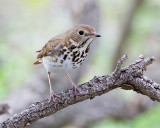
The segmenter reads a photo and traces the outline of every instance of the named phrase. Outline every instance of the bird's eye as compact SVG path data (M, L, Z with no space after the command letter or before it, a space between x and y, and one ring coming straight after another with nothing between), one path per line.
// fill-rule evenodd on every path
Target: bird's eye
M78 31L79 35L83 35L84 33L84 31L82 30L80 30Z

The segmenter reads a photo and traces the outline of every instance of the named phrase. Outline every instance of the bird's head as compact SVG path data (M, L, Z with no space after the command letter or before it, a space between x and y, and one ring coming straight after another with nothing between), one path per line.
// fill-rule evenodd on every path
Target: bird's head
M73 28L69 30L69 36L71 40L75 42L75 44L77 43L79 45L84 44L82 43L89 41L87 42L91 43L93 39L97 37L101 37L101 35L97 33L96 32L94 28L88 25L79 25L77 26L76 26Z

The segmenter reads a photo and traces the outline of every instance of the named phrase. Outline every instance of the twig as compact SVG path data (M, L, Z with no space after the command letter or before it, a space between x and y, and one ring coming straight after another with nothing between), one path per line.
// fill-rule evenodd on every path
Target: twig
M120 37L117 47L115 51L115 54L113 58L114 58L113 61L113 65L112 69L114 69L115 64L116 66L117 61L124 53L127 48L128 44L128 40L127 40L129 36L132 31L132 26L134 19L135 16L138 9L142 7L145 2L145 0L135 0L133 1L132 1L130 5L129 10L127 10L128 14L125 14L126 19L123 24L121 28L119 29L121 30L120 33L121 34Z
M57 94L61 97L57 97L56 100L57 104L56 105L56 109L54 102L48 102L49 100L47 99L34 103L30 106L18 114L17 114L5 121L0 124L0 127L5 128L23 128L42 118L53 114L59 110L64 108L70 105L83 101L87 99L93 99L94 97L99 95L99 96L112 90L119 87L123 87L126 85L130 85L132 90L140 93L149 97L154 100L160 101L160 85L151 80L143 75L143 71L147 69L145 68L154 61L154 57L152 57L145 59L142 55L133 63L127 67L121 70L121 66L126 59L128 58L125 54L118 62L115 71L109 75L103 76L96 76L91 80L90 81L78 86L79 91L80 89L80 94L75 98L73 94L71 93L73 89L70 89L64 92Z
M9 105L8 104L0 103L0 115L7 113L9 113Z

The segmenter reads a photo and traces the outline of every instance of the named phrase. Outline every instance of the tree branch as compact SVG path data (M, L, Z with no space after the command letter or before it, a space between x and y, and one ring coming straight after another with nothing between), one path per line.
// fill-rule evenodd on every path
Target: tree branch
M127 67L121 70L121 66L126 59L127 59L127 55L124 55L118 62L116 68L112 74L104 76L96 76L91 80L90 81L78 86L79 91L80 89L80 94L75 98L73 94L72 93L72 89L70 89L64 92L59 93L59 99L57 96L56 100L57 104L56 105L56 109L54 102L48 102L49 100L47 99L34 103L30 106L18 114L17 114L5 121L0 124L0 127L7 128L7 127L12 128L23 128L42 118L53 114L59 110L71 105L87 99L93 99L94 97L99 95L99 96L112 90L119 87L126 88L124 87L130 85L132 90L147 96L154 100L160 101L160 84L155 83L154 81L144 76L143 75L143 71L147 69L145 68L154 61L154 57L152 57L145 59L142 55L133 63Z

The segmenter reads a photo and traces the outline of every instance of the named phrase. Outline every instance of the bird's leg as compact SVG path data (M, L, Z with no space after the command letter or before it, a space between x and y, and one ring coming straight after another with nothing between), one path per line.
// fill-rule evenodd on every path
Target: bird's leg
M50 72L48 72L48 77L50 88L50 97L49 102L51 102L52 98L54 102L56 102L55 99L55 97L59 97L60 96L56 95L52 89L50 77Z
M79 89L78 89L70 77L66 72L65 74L71 83L72 85L72 89L75 96L77 95L77 92L80 93Z

